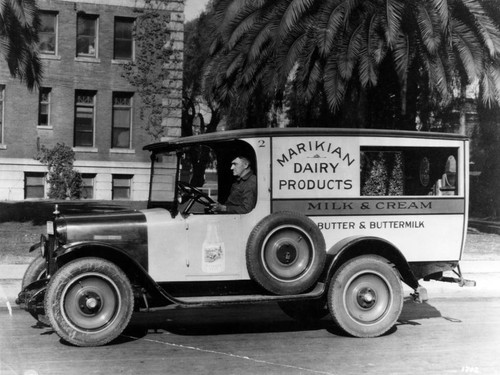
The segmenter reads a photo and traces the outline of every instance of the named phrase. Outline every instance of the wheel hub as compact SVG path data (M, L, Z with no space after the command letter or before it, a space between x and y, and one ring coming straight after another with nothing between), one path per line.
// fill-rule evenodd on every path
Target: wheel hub
M282 264L287 265L291 264L296 260L297 256L297 252L296 248L292 245L288 243L285 243L280 246L277 251L276 255L278 259Z
M372 307L376 304L376 294L374 290L368 287L367 287L360 289L357 296L357 301L360 307L365 308L363 309L368 309Z
M79 306L82 312L86 314L94 314L100 310L101 306L101 299L99 295L95 293L91 292L87 292L87 293L81 295L79 301Z

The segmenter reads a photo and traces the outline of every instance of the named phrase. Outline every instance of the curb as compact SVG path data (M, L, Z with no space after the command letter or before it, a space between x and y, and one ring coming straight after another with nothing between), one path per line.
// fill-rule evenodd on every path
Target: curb
M24 274L28 266L28 264L0 264L0 280L22 280Z
M499 234L500 236L500 223L496 222L487 221L483 220L471 219L468 222L468 226L469 228L473 228L480 231L480 232L487 233Z

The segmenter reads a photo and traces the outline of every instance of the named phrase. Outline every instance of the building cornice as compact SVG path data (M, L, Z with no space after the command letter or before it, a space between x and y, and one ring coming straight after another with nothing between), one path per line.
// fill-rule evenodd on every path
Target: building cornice
M86 0L82 1L78 1L77 4L80 5L86 4L99 5L120 6L122 7L139 8L144 8L146 2L143 0ZM183 11L184 0L170 0L167 2L161 2L166 10L175 11L179 11L179 6L183 6L180 11ZM58 0L62 2L75 3L75 0Z

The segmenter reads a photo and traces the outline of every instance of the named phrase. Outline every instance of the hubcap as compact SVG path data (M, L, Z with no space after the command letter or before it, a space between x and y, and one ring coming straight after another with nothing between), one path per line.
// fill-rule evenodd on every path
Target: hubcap
M80 296L80 300L79 305L82 310L82 312L84 312L88 314L95 314L102 307L101 303L101 299L98 294L93 292L89 292L89 293Z
M297 256L297 251L293 245L292 244L284 243L277 251L277 257L280 262L285 265L289 265L291 264L296 260Z
M267 236L264 242L262 253L262 263L270 275L279 281L288 282L298 280L306 274L314 260L314 253L311 239L299 227L291 226L277 228Z
M392 306L393 293L389 283L380 273L363 271L355 275L348 280L344 293L344 301L347 312L351 319L361 324L374 324L384 318Z
M80 275L68 283L61 296L61 302L62 312L65 319L73 328L82 332L98 332L113 323L121 306L120 294L117 285L105 275L92 273Z
M376 303L376 295L374 290L368 287L369 288L364 288L359 291L358 296L358 303L360 307L368 309L375 305Z

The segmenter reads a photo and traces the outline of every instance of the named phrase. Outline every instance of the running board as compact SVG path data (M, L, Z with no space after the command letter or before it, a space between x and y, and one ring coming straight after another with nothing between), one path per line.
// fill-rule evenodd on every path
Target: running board
M155 311L167 309L178 308L209 307L219 306L224 305L262 303L271 302L298 301L302 300L315 299L320 297L324 294L326 285L323 283L317 283L314 289L307 293L292 295L272 295L262 294L240 295L209 296L183 297L170 298L175 304L161 307L154 307L146 308L143 310L151 311Z

